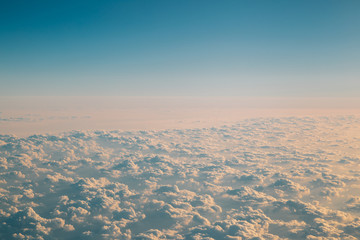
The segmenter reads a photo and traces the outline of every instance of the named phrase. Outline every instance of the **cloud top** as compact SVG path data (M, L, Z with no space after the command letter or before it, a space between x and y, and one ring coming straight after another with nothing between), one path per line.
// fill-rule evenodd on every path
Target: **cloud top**
M360 119L346 116L335 117L271 118L251 119L217 128L179 129L156 131L123 132L119 131L70 132L58 135L35 135L23 138L0 134L0 239L52 239L60 236L65 239L277 239L359 239L360 221L358 217L360 202L356 192L360 179L358 168L360 139L354 133L360 131Z

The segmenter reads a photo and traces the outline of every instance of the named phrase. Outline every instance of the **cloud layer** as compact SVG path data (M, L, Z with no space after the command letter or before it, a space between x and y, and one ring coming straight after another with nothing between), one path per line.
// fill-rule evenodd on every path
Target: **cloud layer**
M298 118L258 118L216 128L206 128L178 130L124 132L118 131L72 132L59 135L34 135L24 139L9 135L0 135L0 239L212 239L358 239L360 235L359 161L360 131L360 118L346 117Z

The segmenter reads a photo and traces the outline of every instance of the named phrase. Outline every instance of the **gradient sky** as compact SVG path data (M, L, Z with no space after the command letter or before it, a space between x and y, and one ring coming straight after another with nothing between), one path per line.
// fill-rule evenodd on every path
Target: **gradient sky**
M236 0L217 1L207 0L168 0L160 1L140 0L79 1L55 0L47 1L10 0L0 2L0 92L1 96L68 95L105 96L109 95L130 96L307 96L345 97L359 95L360 83L360 0L319 0L284 1Z

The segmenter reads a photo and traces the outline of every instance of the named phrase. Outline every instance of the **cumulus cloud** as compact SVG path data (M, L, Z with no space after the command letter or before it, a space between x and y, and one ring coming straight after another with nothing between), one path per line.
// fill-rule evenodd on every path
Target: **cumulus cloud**
M360 138L343 132L356 132L360 127L360 120L355 117L333 117L323 118L304 118L250 119L232 125L215 128L128 132L116 131L75 131L57 135L35 135L21 139L11 135L0 135L0 239L225 239L358 239L360 235L360 221L358 217L360 202L356 192L360 179L358 168Z

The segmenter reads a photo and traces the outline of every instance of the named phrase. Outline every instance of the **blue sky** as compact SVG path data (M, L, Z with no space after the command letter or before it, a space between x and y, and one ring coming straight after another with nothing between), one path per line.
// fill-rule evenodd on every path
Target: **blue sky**
M198 1L175 0L153 1L148 0L98 1L89 0L83 1L30 1L0 1L0 94L4 96L65 95L105 96L109 95L128 96L262 96L333 97L358 96L360 85L360 2L353 0L343 1L337 0L267 1L254 0Z

